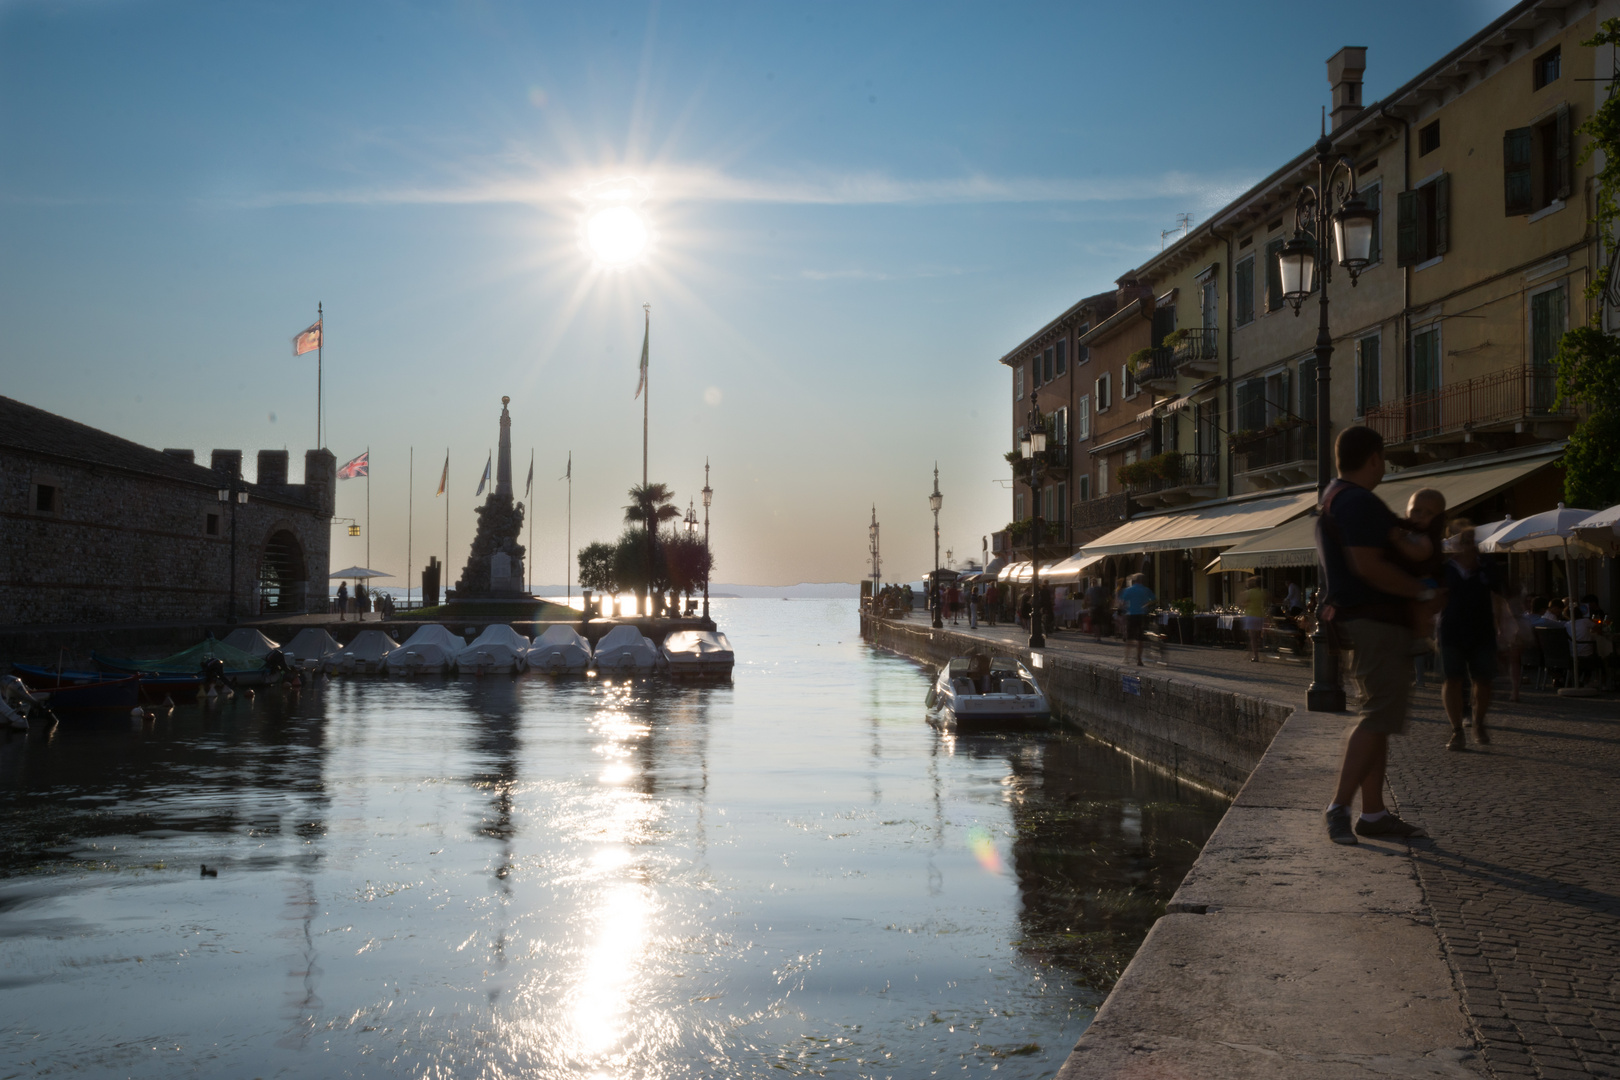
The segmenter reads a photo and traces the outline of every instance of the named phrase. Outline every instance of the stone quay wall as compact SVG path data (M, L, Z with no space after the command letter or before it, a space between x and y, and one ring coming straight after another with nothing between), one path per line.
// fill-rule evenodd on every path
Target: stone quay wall
M1034 655L1025 647L1016 656L1035 672L1059 720L1151 764L1229 796L1237 794L1292 711L1291 706L1201 684L1155 668L1121 669L1119 665L1082 660L1046 650ZM954 658L988 650L983 639L905 621L867 619L864 628L867 638L877 645L938 667ZM1005 653L998 645L988 651Z
M124 467L0 446L0 627L63 626L224 619L229 606L231 573L231 506L218 501L216 492L240 466L240 452L215 455L225 472L191 464L182 456L176 467L186 475L161 475L139 467ZM311 451L306 458L306 484L288 485L285 451L260 456L261 484L246 484L250 501L236 506L236 608L241 617L257 614L257 582L272 535L291 534L300 550L302 576L293 584L299 610L316 598L323 608L329 558L334 462L329 451ZM42 509L40 486L51 489Z

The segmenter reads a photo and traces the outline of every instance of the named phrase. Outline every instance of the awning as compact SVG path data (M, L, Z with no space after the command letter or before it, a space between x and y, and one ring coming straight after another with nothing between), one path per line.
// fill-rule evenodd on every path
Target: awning
M1264 532L1307 511L1315 502L1314 490L1283 495L1212 504L1196 508L1132 520L1082 548L1085 555L1105 555L1228 545Z
M1010 563L1003 568L998 575L998 580L1010 583L1026 582L1030 580L1031 564L1026 561L1024 562Z
M1089 449L1088 452L1093 455L1105 454L1121 447L1148 437L1150 432L1144 429L1133 432L1127 435L1096 446Z
M1103 559L1103 555L1087 555L1083 553L1077 553L1047 568L1042 568L1040 575L1042 581L1054 584L1071 584L1079 581L1089 567Z
M1416 490L1432 487L1445 494L1448 515L1454 515L1475 503L1515 484L1532 473L1551 464L1557 455L1554 450L1539 455L1441 472L1427 472L1417 475L1398 474L1380 484L1376 492L1397 515L1405 516L1407 500ZM1223 553L1219 559L1221 570L1314 565L1316 561L1314 530L1316 517L1313 510L1310 514L1243 542Z
M1149 419L1156 411L1175 412L1191 406L1196 395L1220 383L1220 375L1198 383L1188 390L1185 394L1156 403L1137 415L1137 421Z

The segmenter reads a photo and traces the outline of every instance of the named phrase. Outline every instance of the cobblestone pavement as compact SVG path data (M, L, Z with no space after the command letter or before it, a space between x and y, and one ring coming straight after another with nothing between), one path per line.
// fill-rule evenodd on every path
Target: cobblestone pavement
M1445 953L1490 1068L1495 1077L1620 1077L1620 763L1620 695L1608 693L1593 699L1570 699L1526 689L1519 705L1500 700L1492 708L1492 744L1460 753L1445 750L1449 730L1432 676L1414 695L1411 727L1391 744L1390 786L1402 816L1426 827L1432 838L1413 843L1413 855ZM1269 686L1295 697L1311 677L1308 667L1275 661L1250 664L1239 649L1170 647L1170 671L1246 682L1253 693ZM1048 646L1095 659L1121 659L1121 645L1060 633ZM1013 644L1025 638L1016 627L980 631Z

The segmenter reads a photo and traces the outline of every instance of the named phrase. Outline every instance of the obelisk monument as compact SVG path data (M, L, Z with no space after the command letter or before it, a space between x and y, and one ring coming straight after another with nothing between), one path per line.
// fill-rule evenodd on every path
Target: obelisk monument
M467 562L456 586L456 599L485 598L515 598L528 596L524 584L523 561L526 549L519 543L524 521L525 507L514 503L511 473L511 453L509 397L503 397L499 425L499 451L496 481L484 504L477 508L478 524Z

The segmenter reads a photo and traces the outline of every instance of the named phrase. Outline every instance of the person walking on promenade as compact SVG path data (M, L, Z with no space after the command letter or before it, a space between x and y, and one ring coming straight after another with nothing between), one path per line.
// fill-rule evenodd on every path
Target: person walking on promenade
M1100 579L1092 579L1084 594L1084 600L1094 641L1100 645L1107 612L1106 595L1102 587Z
M1389 559L1400 521L1373 492L1386 472L1382 437L1372 429L1359 425L1345 428L1335 440L1336 478L1324 492L1316 527L1316 542L1326 590L1321 616L1342 647L1350 649L1350 672L1361 693L1361 712L1347 742L1336 792L1324 815L1330 840L1352 846L1360 836L1402 838L1427 835L1387 810L1383 798L1389 736L1405 730L1411 685L1410 652L1412 637L1409 601L1435 600L1436 591L1395 566ZM1352 828L1349 809L1359 788L1362 799L1360 818Z
M336 604L340 621L344 621L348 602L348 590L346 582L342 582L336 595Z
M1270 603L1270 598L1259 576L1252 576L1248 579L1244 600L1245 613L1243 623L1249 642L1250 662L1259 662L1259 651Z
M970 586L967 593L967 608L969 629L977 629L978 623L978 607L979 599L977 586Z
M1138 573L1129 577L1130 584L1120 592L1120 598L1125 617L1125 663L1129 664L1131 647L1134 642L1136 655L1135 666L1143 666L1143 648L1149 607L1156 599L1154 592L1145 583L1145 575Z
M987 625L994 628L997 624L998 605L1000 601L997 583L993 579L986 588L984 595L984 608Z
M354 602L357 615L357 621L364 621L369 608L367 591L363 583L357 583L354 593Z
M1457 752L1468 749L1464 733L1465 679L1472 682L1472 719L1475 742L1484 745L1490 742L1484 719L1491 700L1491 682L1496 672L1497 630L1493 599L1496 584L1494 566L1477 551L1473 525L1467 518L1458 518L1451 524L1451 555L1442 568L1446 599L1439 626L1439 647L1443 680L1442 698L1452 732L1446 748Z

